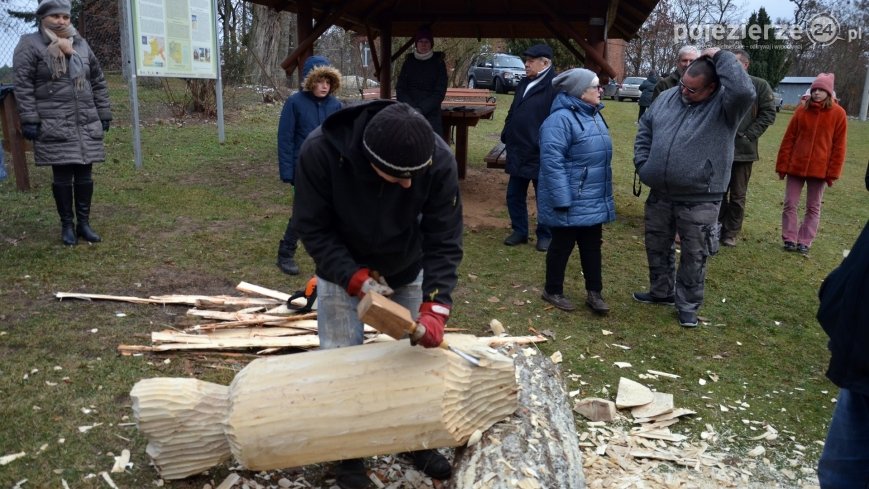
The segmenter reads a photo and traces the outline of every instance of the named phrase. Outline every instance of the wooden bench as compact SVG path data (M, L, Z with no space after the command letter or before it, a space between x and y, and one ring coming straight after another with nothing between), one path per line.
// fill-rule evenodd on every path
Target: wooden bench
M506 158L507 154L505 144L503 143L498 143L484 158L487 168L504 169L506 168Z
M460 88L448 88L442 106L443 108L466 106L481 106L496 107L496 99L489 90L484 89ZM380 88L378 87L359 89L361 100L372 100L380 98ZM392 99L396 98L393 94Z

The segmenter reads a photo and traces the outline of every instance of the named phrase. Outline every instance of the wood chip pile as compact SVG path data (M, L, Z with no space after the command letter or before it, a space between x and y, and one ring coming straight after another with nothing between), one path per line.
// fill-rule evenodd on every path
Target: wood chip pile
M699 441L691 441L688 436L670 430L682 417L697 414L688 409L674 407L673 395L653 391L637 382L621 377L615 403L604 399L590 398L575 401L574 410L589 419L584 430L580 424L580 445L584 451L584 469L588 489L619 488L664 488L668 489L707 488L770 488L769 482L760 482L759 479L780 481L775 487L817 488L814 469L795 462L791 468L777 469L771 461L762 457L766 451L761 444L747 454L753 459L746 460L738 458L719 445L722 437L707 423ZM774 442L778 437L778 430L767 424L762 434L750 439L753 443L763 440ZM631 419L621 413L629 410Z

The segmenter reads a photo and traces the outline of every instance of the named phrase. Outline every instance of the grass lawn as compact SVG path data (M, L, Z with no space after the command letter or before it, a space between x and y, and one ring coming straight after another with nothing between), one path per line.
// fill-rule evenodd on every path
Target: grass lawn
M250 105L227 114L226 143L219 146L214 123L186 123L182 127L169 120L150 120L142 129L143 169L134 169L130 127L120 119L107 136L107 161L94 168L96 187L91 222L104 241L94 246L62 247L51 191L50 169L30 167L32 191L16 192L13 177L0 186L0 456L26 451L26 456L0 467L0 488L28 479L24 487L61 487L61 478L74 487L105 487L96 474L109 469L122 448L132 451L133 469L113 477L120 487L152 487L157 477L145 453L146 442L131 425L129 390L138 379L159 376L190 376L226 384L249 359L203 353L121 357L115 352L118 344L148 344L149 332L173 326L187 309L104 302L57 301L52 294L60 291L142 296L162 294L231 294L240 280L290 292L302 287L306 278L282 275L274 264L277 243L285 227L292 195L277 177L274 140L280 106ZM826 337L815 320L817 290L823 278L839 263L869 217L869 195L863 184L869 145L869 123L849 120L848 157L842 179L825 192L820 231L809 258L781 251L780 214L784 185L774 173L774 158L790 114L783 111L761 141L762 159L754 164L745 227L737 247L724 249L710 261L701 328L680 329L672 309L635 303L629 294L649 287L643 242L642 199L631 195L636 103L606 101L605 115L615 142L614 175L618 220L604 229L604 294L613 310L607 318L596 317L586 308L569 314L545 306L541 299L545 257L531 246L504 247L502 226L467 230L452 324L484 336L490 320L497 317L512 334L526 334L529 328L549 333L552 340L539 346L545 355L561 351L568 390L580 390L579 396L614 397L620 375L674 394L676 405L698 411L672 428L696 440L709 423L720 435L720 444L740 460L757 442L749 440L770 424L782 434L776 442L764 442L773 465L797 459L800 467L814 467L838 391L824 376L827 362ZM469 164L477 173L486 172L482 158L496 142L512 96L499 95L496 117L470 130ZM577 257L569 267L565 294L581 303L584 291ZM230 468L224 465L205 477L165 484L169 487L202 487L209 479L220 481ZM123 87L115 86L112 92L119 115L130 112ZM682 377L640 380L647 369L671 372ZM493 216L506 217L502 195L490 203ZM312 271L311 259L302 253L302 270ZM631 362L632 368L618 369L615 362ZM475 192L474 185L466 181L464 193Z

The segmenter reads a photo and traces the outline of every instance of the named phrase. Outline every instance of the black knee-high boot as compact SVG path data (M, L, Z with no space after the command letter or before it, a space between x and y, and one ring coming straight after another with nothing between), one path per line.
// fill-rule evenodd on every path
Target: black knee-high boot
M77 222L76 231L78 235L87 241L92 243L101 241L101 237L95 233L89 224L89 216L92 196L93 194L93 182L77 182L74 184L75 190L75 210Z
M53 193L62 228L61 233L62 242L66 245L73 245L77 244L77 240L73 223L73 186L68 184L61 184L55 183L52 185Z

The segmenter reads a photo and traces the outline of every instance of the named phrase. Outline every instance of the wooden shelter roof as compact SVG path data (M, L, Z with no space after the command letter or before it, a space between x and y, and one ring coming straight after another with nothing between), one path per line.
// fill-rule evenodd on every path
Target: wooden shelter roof
M333 18L332 24L355 32L377 36L382 26L389 26L392 37L411 37L422 24L431 24L434 36L456 38L554 38L552 27L554 18L564 23L576 32L583 33L587 31L590 22L606 22L607 37L629 40L634 37L659 0L425 0L246 0L276 9L299 13L299 9L310 9L314 20Z

